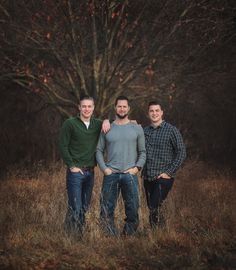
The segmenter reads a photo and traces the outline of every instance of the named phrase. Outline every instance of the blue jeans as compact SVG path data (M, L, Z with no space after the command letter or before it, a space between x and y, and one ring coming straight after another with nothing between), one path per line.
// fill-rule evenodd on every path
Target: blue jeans
M154 228L157 226L163 226L165 222L163 214L160 210L161 206L163 202L166 198L168 194L172 187L174 180L173 178L169 179L165 179L161 178L160 179L152 181L145 181L144 179L144 185L147 203L149 210L149 221L152 228Z
M71 172L70 170L67 170L67 174L66 178L67 184L68 204L68 208L65 220L66 230L70 232L75 232L82 233L83 228L85 224L85 214L87 211L90 203L94 182L94 171L83 171L84 174Z
M126 213L125 223L123 231L123 234L130 235L134 233L137 229L139 222L139 215L138 217L139 202L138 179L136 175L132 175L128 173L114 173L104 177L100 201L101 205L101 214L100 212L101 221L104 231L109 234L115 236L117 235L117 231L114 220L114 213L120 191L121 192L125 207L125 215Z

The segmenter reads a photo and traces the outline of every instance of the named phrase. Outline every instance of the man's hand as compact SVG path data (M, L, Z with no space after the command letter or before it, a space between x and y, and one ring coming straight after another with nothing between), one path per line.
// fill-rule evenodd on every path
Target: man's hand
M107 176L112 174L113 172L110 168L106 168L104 171L104 175L106 175Z
M136 175L138 172L139 171L137 167L134 167L129 169L125 171L124 172L124 173L128 173L132 175Z
M71 172L84 174L82 170L78 167L71 167L70 170Z
M157 175L157 179L163 178L164 179L170 179L171 178L168 174L164 173L161 173L158 177Z
M106 134L107 133L109 132L110 128L110 123L108 119L106 119L103 121L102 128L102 132Z

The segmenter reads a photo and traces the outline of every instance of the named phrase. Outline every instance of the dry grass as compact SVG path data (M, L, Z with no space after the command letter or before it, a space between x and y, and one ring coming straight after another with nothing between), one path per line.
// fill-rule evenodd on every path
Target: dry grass
M100 172L96 171L96 182L90 211L87 216L87 230L82 240L77 240L65 235L62 226L66 209L67 200L65 187L64 168L58 166L49 170L41 170L34 179L28 179L15 171L5 180L0 183L0 229L1 233L0 246L0 269L153 269L236 269L236 239L235 235L236 229L235 197L236 183L232 177L224 172L219 173L212 171L203 164L195 162L188 162L180 172L173 188L164 206L166 211L167 225L165 229L153 232L148 227L148 213L142 187L140 184L141 196L140 221L139 233L135 236L124 238L120 237L116 239L105 237L101 232L98 224L99 218L99 196L102 178ZM122 228L124 215L122 203L120 200L116 212L118 228Z

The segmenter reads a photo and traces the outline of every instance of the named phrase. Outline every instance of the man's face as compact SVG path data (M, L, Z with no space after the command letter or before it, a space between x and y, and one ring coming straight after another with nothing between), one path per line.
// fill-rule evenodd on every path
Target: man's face
M127 117L128 115L128 111L129 113L130 108L128 104L128 101L126 100L118 100L118 101L115 107L115 111L118 118L123 119Z
M81 101L79 106L80 116L81 117L88 120L90 119L94 111L94 104L93 100L86 99Z
M155 124L159 124L162 120L163 112L160 106L161 105L151 105L149 108L148 112L148 116L152 123Z

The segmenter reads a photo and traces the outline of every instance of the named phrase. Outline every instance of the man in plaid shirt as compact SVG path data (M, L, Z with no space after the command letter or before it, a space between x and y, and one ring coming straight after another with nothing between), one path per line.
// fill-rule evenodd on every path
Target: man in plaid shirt
M144 129L146 152L146 163L143 169L142 174L144 181L144 185L148 207L150 212L149 221L152 228L160 227L164 225L164 217L160 210L162 204L172 187L177 170L180 167L186 156L186 151L182 136L177 128L168 123L163 120L163 113L160 103L153 101L148 104L148 116L151 123Z

